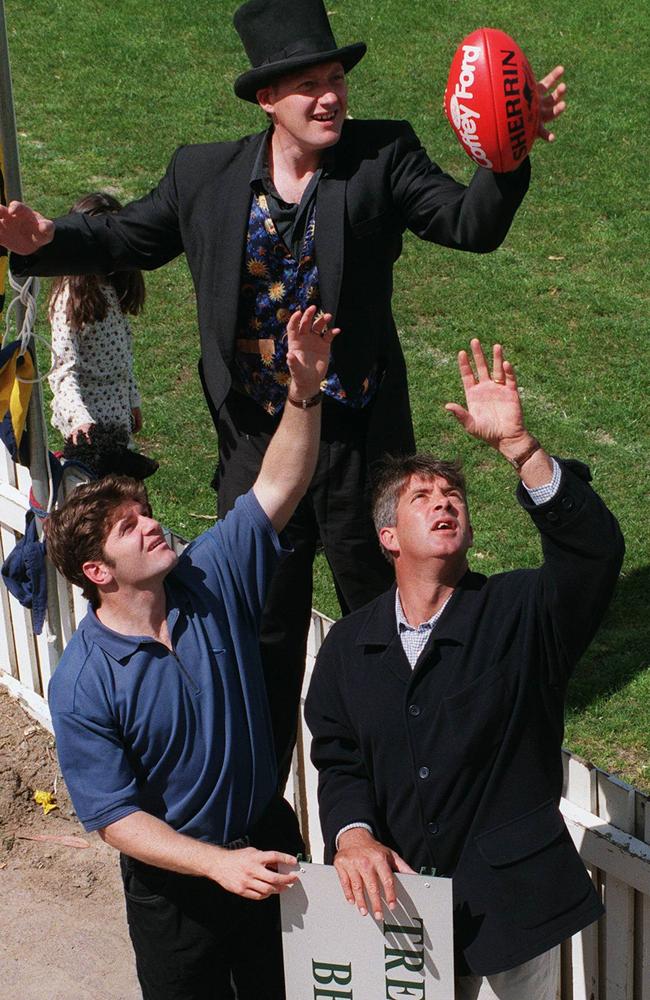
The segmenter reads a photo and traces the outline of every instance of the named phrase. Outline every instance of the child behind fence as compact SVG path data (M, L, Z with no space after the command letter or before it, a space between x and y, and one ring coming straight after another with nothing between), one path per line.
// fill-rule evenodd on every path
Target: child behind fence
M145 296L144 280L140 270L114 272L108 275L64 275L54 280L49 299L53 364L49 379L53 394L52 423L66 440L65 455L82 458L101 475L109 471L124 471L143 479L158 467L144 456L128 455L128 468L116 467L115 454L125 455L131 434L140 431L142 424L141 401L133 371L132 334L127 314L137 315L143 307ZM117 212L121 207L119 201L109 194L97 192L84 196L73 206L72 211L94 216ZM107 449L111 452L107 463L105 456ZM138 468L131 468L135 460Z

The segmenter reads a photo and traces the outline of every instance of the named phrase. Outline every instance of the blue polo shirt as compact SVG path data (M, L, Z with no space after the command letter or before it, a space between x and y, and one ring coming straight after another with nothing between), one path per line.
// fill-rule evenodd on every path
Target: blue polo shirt
M258 644L260 618L270 578L284 549L252 491L239 498L227 516L189 545L165 581L169 632L174 652L148 636L124 636L105 627L90 608L67 647L51 680L48 694L62 771L77 814L87 831L99 829L140 809L152 814L186 835L220 845L243 835L260 816L275 792L277 780L272 734Z

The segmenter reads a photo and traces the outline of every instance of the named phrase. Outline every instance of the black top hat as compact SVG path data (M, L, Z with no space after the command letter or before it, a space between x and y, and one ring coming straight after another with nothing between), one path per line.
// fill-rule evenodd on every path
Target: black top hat
M366 52L366 45L362 41L338 49L322 0L249 0L235 12L234 23L253 68L236 78L234 89L238 97L256 104L256 92L281 76L307 66L330 61L339 61L346 72L355 66Z

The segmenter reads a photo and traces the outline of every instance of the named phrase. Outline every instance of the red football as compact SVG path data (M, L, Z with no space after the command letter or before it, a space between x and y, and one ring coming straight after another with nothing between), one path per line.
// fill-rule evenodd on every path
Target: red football
M444 99L445 112L466 153L479 165L501 173L515 170L532 147L537 132L539 120L539 101L535 79L527 58L514 40L499 29L480 28L465 38L456 52L452 62Z

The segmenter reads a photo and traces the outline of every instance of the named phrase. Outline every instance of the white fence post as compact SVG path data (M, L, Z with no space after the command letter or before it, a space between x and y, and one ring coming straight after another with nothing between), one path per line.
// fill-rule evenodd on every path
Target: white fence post
M609 872L605 872L602 880L604 901L607 908L607 919L603 924L604 976L604 1000L633 1000L634 974L634 892L626 883ZM635 801L634 790L599 771L598 780L598 815L610 824L627 833L635 833Z
M579 934L573 936L563 947L562 980L562 1000L594 1000L598 995L599 982L598 927L593 923ZM597 788L596 769L565 752L564 758L566 781L565 797L591 813L597 813ZM588 871L598 890L599 887L598 871L588 866Z

